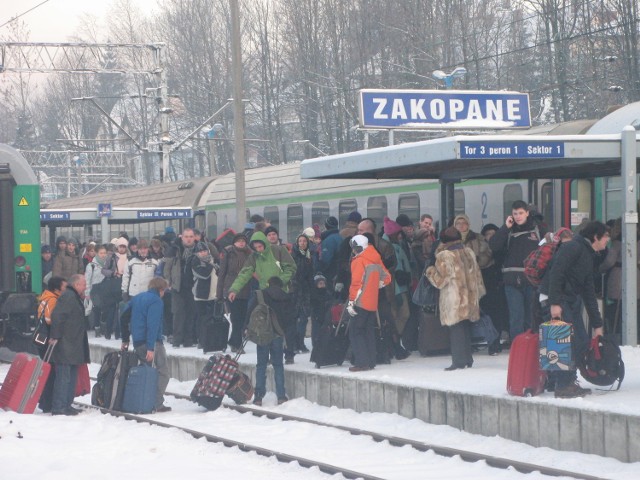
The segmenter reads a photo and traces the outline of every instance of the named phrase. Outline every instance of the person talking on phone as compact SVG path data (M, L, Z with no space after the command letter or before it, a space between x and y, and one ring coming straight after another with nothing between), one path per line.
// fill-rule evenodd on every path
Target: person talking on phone
M532 311L535 294L535 289L525 277L523 262L531 252L537 248L540 241L547 232L545 228L535 222L527 204L521 200L517 200L512 205L512 214L506 218L505 223L490 239L489 244L494 256L503 258L502 270L504 286L509 313L509 331L511 339L532 327Z

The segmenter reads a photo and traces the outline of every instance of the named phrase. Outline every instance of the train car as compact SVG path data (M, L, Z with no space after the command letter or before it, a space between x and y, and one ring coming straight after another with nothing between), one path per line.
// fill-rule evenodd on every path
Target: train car
M279 230L281 239L292 243L305 227L317 224L322 227L326 218L331 215L337 218L341 227L351 212L356 210L364 217L373 218L379 226L386 215L392 218L404 213L416 223L422 213L429 213L438 221L439 213L439 185L437 181L427 180L304 180L300 178L300 163L287 164L250 170L246 171L246 195L247 219L254 214L260 214ZM510 212L512 202L519 199L527 199L532 188L526 181L494 180L490 181L467 181L459 184L455 191L455 213L465 213L470 217L473 229L480 230L484 224L491 223L501 224ZM205 211L206 229L209 238L214 238L227 227L236 227L235 194L235 174L229 174L211 183L203 193L199 209Z
M37 295L42 291L40 244L40 188L35 174L21 154L9 146L0 144L0 336L3 341L13 333L29 336L35 320L35 308L37 304Z

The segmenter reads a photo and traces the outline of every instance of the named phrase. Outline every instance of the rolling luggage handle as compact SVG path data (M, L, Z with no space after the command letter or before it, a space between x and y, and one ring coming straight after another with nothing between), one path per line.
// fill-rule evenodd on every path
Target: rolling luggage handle
M50 363L50 359L52 355L53 350L56 344L55 343L53 344L49 343L47 347L47 349L44 356L43 357L43 362Z

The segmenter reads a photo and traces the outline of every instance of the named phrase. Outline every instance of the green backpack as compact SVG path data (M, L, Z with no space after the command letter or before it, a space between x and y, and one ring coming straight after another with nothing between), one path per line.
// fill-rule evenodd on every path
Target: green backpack
M256 293L258 303L250 314L249 323L247 329L247 338L258 345L263 346L269 345L273 340L279 336L285 336L279 324L276 316L272 309L268 306L264 300L263 291L259 290Z

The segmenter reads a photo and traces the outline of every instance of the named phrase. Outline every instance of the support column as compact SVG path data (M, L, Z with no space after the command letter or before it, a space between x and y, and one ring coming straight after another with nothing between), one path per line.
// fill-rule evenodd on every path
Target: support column
M238 232L242 232L246 222L245 199L245 157L244 134L244 118L242 61L241 50L241 37L239 4L239 0L230 0L230 6L232 34L232 53L234 120L235 173L236 203L236 223Z
M440 180L440 231L445 229L450 219L453 219L455 215L454 195L455 185L455 181L449 180ZM440 232L436 232L438 236Z
M624 192L623 198L622 263L622 344L627 345L637 345L637 244L637 234L638 214L637 207L636 146L636 130L631 126L626 126L621 135L621 169Z
M109 235L110 237L110 233L108 221L108 217L106 216L102 216L100 220L101 220L101 240L102 244L108 244L110 240Z

